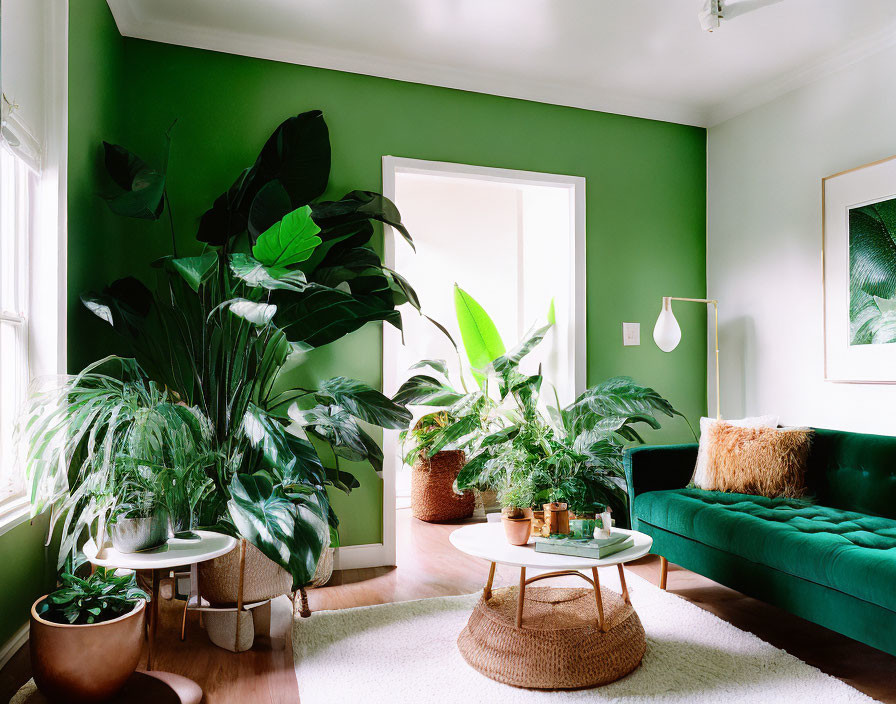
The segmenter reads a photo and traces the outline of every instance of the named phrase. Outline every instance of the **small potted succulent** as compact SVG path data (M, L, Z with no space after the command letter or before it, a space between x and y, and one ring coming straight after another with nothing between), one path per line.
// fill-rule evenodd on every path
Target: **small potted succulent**
M50 701L77 704L106 701L118 692L137 667L143 644L146 594L136 586L134 574L116 575L113 570L99 568L84 580L68 572L62 573L58 590L38 599L31 608L30 639L31 666L37 687Z
M499 492L499 500L502 506L502 514L501 518L507 541L512 545L524 545L528 543L532 530L532 511L531 507L533 498L531 486L525 477L513 477L503 490Z

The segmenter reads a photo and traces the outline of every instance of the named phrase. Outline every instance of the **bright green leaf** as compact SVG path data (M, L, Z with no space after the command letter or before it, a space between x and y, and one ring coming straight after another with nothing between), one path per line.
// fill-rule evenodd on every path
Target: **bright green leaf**
M479 370L485 369L491 362L505 353L506 349L494 323L479 303L455 283L454 292L456 314L462 339L474 377L481 384L484 378Z
M304 261L309 258L314 250L322 242L318 235L320 229L311 218L311 210L309 206L303 206L291 212L260 235L252 250L254 257L264 265L272 267L284 267Z

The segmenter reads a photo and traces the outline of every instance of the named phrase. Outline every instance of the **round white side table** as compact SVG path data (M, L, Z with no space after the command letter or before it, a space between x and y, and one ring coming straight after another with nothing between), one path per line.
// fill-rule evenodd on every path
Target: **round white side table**
M165 545L155 549L136 553L120 553L108 544L100 552L92 539L84 545L83 551L88 561L97 566L151 571L152 581L148 643L147 670L152 670L153 651L159 616L159 585L163 571L180 566L192 565L224 555L234 549L237 544L236 539L223 534L200 530L195 532L200 539L169 539Z

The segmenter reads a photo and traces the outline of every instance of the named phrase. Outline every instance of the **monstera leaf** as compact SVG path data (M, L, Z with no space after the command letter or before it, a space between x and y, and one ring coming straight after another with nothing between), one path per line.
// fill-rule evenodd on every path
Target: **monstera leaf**
M288 492L281 486L274 484L267 473L259 472L252 474L236 474L229 487L231 498L228 504L229 515L239 533L270 559L284 568L292 575L294 590L310 583L329 533L328 506L323 504L319 493L312 491L306 493Z
M103 196L110 209L118 215L140 219L157 220L161 216L164 206L165 183L166 179L164 171L160 171L151 167L141 158L119 145L116 145L103 141L105 168L117 188L116 193Z

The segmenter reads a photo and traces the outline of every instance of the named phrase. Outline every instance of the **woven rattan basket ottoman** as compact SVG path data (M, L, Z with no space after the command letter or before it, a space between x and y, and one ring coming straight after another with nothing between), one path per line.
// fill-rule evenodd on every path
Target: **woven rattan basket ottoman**
M516 586L494 590L488 600L480 599L458 641L459 650L469 665L490 678L513 686L537 689L577 689L607 684L628 674L640 664L646 649L645 632L635 611L618 593L601 588L606 633L598 628L595 595L593 589L536 587L525 590L525 614L522 627L515 626L518 592Z
M465 453L459 450L439 451L431 458L420 457L414 465L411 480L411 502L412 514L415 518L427 522L442 522L462 519L472 516L475 504L475 495L469 491L458 495L453 488L453 484L465 462Z

